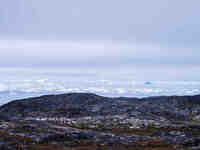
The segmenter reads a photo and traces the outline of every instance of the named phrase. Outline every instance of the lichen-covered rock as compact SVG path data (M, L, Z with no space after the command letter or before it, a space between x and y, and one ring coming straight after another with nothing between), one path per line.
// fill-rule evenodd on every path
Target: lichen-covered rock
M194 149L200 146L200 124L199 120L200 110L200 96L172 96L166 97L132 98L109 98L87 93L69 93L71 94L52 95L14 101L0 107L0 149L25 150L42 150L46 149L63 150L79 150L90 149L95 150L99 149L106 150L116 149L121 150L128 150L132 149L143 150L171 150Z

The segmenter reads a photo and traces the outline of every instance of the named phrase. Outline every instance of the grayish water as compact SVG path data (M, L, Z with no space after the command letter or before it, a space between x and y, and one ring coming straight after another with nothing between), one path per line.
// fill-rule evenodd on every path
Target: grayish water
M115 75L117 73L105 74L95 72L71 71L52 71L36 70L38 71L27 69L5 69L0 71L1 75L0 86L0 104L4 104L13 100L43 95L50 94L57 94L73 92L87 92L94 93L105 96L117 97L121 96L132 97L145 97L149 96L172 95L195 95L200 93L200 81L194 80L166 80L149 80L139 79L134 76L134 73L122 74Z

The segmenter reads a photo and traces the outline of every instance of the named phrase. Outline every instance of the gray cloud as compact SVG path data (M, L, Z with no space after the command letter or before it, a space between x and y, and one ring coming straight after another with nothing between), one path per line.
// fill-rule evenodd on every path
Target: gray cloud
M79 0L73 1L67 1L63 0L57 1L49 1L45 0L41 1L37 0L32 0L28 1L24 0L15 0L17 1L8 0L1 2L1 13L0 17L3 18L1 32L5 31L21 36L25 35L30 36L36 36L36 38L40 38L40 36L44 36L44 38L58 36L58 38L75 39L101 39L110 38L122 40L136 40L148 42L174 42L172 43L181 42L185 42L190 43L192 35L199 38L199 33L200 31L198 27L200 23L198 14L200 2L196 1L179 0L175 1L171 0L161 1L156 0L148 1L143 0L139 1L125 0L127 1L118 1L112 0L108 1L104 0L100 1L95 1L89 0L83 1Z
M0 37L1 65L22 65L26 64L35 65L88 65L113 65L118 66L119 64L130 65L142 65L146 66L165 65L171 66L175 65L192 66L197 66L200 64L199 59L200 55L199 48L200 31L199 11L200 1L175 0L177 1L169 0L161 1L157 0L149 1L142 0L138 1L128 0L124 1L118 0L101 1L85 0L65 1L67 0L52 1L42 0L8 0L0 2Z
M44 41L28 40L1 40L0 43L1 56L1 60L2 64L7 65L21 64L31 66L31 65L42 66L71 66L75 65L80 66L101 66L107 67L123 65L135 65L150 66L171 65L169 66L178 65L187 65L189 66L194 65L198 65L200 62L199 60L200 52L198 49L181 48L171 48L161 47L160 45L150 44L128 43L109 41L66 41L68 40L60 41L48 40Z

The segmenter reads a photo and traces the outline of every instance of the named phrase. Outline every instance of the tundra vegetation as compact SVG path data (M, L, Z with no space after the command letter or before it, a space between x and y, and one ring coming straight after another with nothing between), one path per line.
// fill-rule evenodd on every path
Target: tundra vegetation
M117 98L112 98L104 97L89 93L72 93L68 94L43 96L39 97L13 101L0 107L0 149L3 150L195 150L200 149L200 96L169 96L142 98L127 98L123 97Z

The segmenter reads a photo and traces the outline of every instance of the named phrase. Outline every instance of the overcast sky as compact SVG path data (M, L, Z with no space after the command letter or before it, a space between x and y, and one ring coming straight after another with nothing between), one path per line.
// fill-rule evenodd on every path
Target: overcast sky
M186 72L190 68L198 68L195 70L199 72L200 60L200 1L196 0L163 0L153 0L149 1L145 0L70 0L72 1L65 0L0 0L0 66L12 66L10 67L19 66L60 66L64 66L114 67L120 66L133 67L161 67L174 68L178 67L185 68Z

